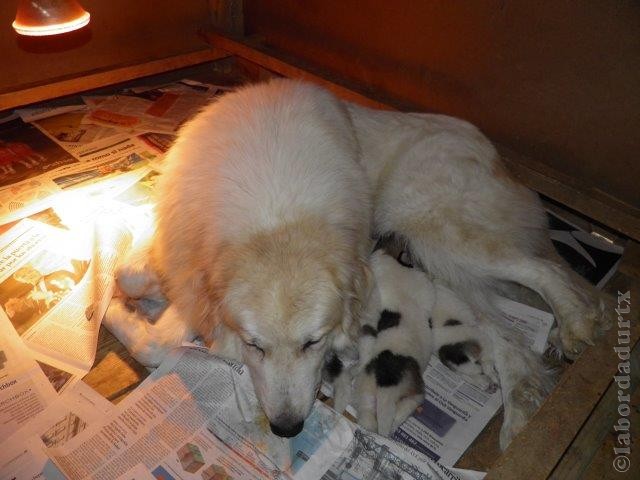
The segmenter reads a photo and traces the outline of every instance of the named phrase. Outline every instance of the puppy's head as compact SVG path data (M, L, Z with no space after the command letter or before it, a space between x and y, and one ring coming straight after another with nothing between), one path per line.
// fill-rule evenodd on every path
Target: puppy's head
M320 384L323 361L328 350L344 350L355 335L351 319L354 282L361 273L354 263L354 252L343 246L349 244L310 225L296 224L280 228L276 231L256 235L236 252L224 301L227 313L225 327L235 337L236 355L248 366L257 396L275 434L284 437L296 436L302 429L304 421L310 412Z

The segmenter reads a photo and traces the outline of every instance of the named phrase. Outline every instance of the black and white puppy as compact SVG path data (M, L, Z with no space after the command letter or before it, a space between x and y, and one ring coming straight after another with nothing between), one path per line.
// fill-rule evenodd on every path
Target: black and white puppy
M334 382L335 408L341 412L350 401L352 376L355 376L355 404L358 414L358 423L370 430L388 436L422 403L424 396L423 374L433 352L449 368L468 377L472 382L484 388L492 385L495 378L489 353L470 308L448 288L431 280L426 273L398 261L383 250L377 250L372 255L370 261L374 285L362 323L359 345L359 363L349 371L344 365L345 360L335 355L328 357L325 367L325 379Z
M370 264L375 286L369 299L367 311L361 323L361 334L359 344L359 367L356 371L356 407L358 414L358 423L369 430L388 436L421 404L424 396L424 387L422 376L431 356L433 347L433 334L427 322L436 302L436 292L433 283L424 272L404 266L382 250L377 250L371 255Z

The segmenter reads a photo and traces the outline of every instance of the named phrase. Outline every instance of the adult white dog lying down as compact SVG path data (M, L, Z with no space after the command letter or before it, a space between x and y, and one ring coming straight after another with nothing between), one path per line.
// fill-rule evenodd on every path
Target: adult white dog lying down
M354 355L359 329L359 314L369 292L367 258L372 246L370 238L391 233L406 241L415 263L465 296L483 325L483 331L489 340L507 411L500 441L504 447L537 407L550 383L540 360L517 342L507 342L486 294L497 281L515 281L540 293L557 315L564 352L573 357L606 326L603 303L593 289L569 270L554 252L547 235L546 222L538 197L507 175L492 144L471 124L447 116L377 111L342 102L320 87L289 80L277 80L237 90L212 103L185 126L167 156L159 188L157 228L153 241L135 251L116 274L120 290L129 299L113 302L105 322L143 364L156 366L168 349L198 334L219 354L247 364L260 402L277 436L296 436L309 413L319 385L324 360L334 352L343 358ZM166 294L171 304L152 325L133 306L143 307Z

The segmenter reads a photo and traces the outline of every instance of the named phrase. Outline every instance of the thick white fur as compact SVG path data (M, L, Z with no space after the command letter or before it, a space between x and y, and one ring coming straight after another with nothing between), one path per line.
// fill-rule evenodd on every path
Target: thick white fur
M151 264L182 321L189 322L193 330L216 343L217 335L233 339L225 343L225 352L248 363L261 404L273 422L289 410L296 419L309 411L321 363L316 354L301 359L293 349L314 328L322 335L322 354L329 343L346 348L366 281L362 262L368 252L367 237L371 228L369 205L373 203L373 231L380 234L394 232L404 236L420 266L466 297L490 338L505 398L505 421L502 432L503 447L522 426L549 385L540 360L508 340L498 323L493 322L490 302L483 300L494 281L515 281L538 291L552 307L558 319L564 352L575 356L606 324L596 292L575 277L552 252L538 196L508 177L493 146L477 129L464 121L437 115L382 112L342 103L321 89L293 81L281 80L242 89L207 108L185 127L166 160L167 168L161 183L158 227ZM286 287L294 288L304 316L270 304L257 293ZM253 333L267 343L282 345L282 354L261 358L242 343L255 339ZM156 275L141 263L127 268L127 276L144 275L152 291L158 286ZM330 310L343 319L339 329L328 319ZM303 251L311 252L309 262L293 262ZM270 258L278 255L287 266L281 270ZM267 340L261 326L279 331ZM339 251L328 259L324 242ZM258 263L255 276L250 275L251 262ZM315 280L310 273L313 267L321 271ZM283 239L291 237L293 249ZM338 309L336 295L343 301ZM313 295L320 303L313 306Z
M369 185L358 159L358 146L346 107L327 92L313 85L281 80L242 89L209 106L184 127L167 156L159 188L157 212L157 229L151 251L152 267L137 252L118 275L118 285L128 296L139 297L158 290L159 283L172 305L158 321L158 328L165 328L165 316L175 313L218 352L244 362L249 368L260 403L276 433L285 436L295 434L310 411L317 392L325 350L355 348L351 341L357 328L358 301L366 284L366 261L370 248L371 214ZM109 311L107 322L117 331L123 328L122 316ZM154 343L166 349L181 336L157 335L162 341Z

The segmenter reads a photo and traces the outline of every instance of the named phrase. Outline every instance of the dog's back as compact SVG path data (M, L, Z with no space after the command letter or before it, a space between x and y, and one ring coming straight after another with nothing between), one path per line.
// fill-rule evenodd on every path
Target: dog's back
M296 219L302 214L317 214L339 223L345 221L345 216L362 217L362 211L345 211L344 206L356 205L349 197L358 197L368 204L367 193L357 162L357 147L348 116L342 104L327 92L312 85L290 81L279 80L244 88L213 103L183 128L166 161L167 169L160 182L159 215L159 229L161 234L173 235L182 233L162 231L167 223L183 232L197 226L196 235L205 243L236 240L256 231L263 231ZM190 238L190 246L197 239Z

